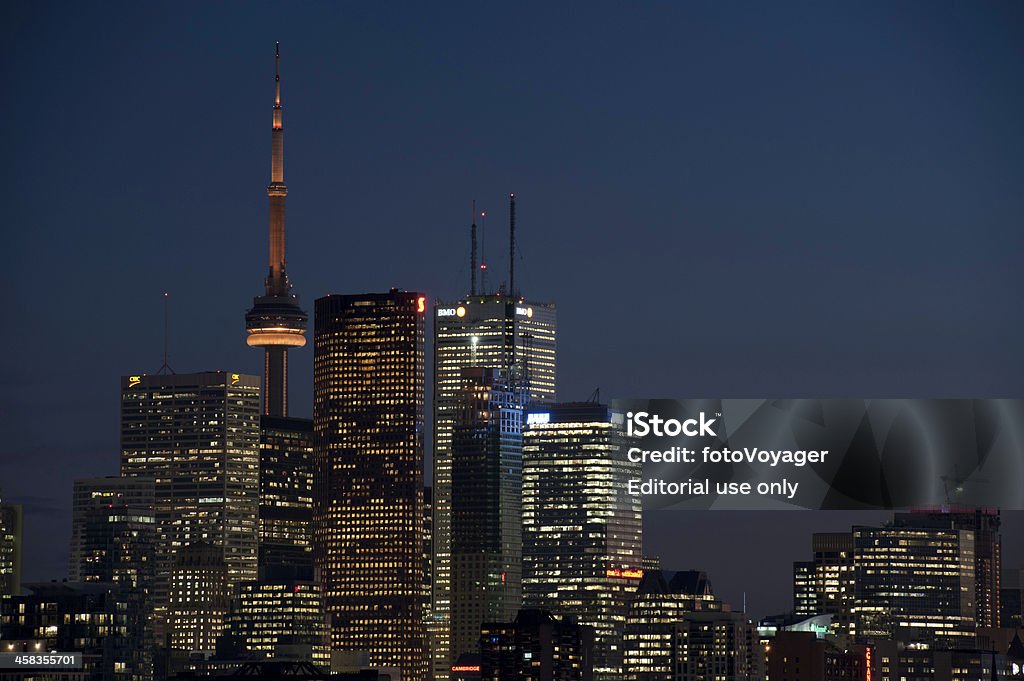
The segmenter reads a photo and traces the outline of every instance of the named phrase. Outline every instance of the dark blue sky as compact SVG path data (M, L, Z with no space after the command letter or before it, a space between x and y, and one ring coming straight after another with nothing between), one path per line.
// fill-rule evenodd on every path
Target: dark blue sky
M506 192L518 194L521 289L559 304L561 398L583 399L598 385L607 397L926 396L1020 396L1024 225L1024 7L1019 3L735 3L623 5L348 3L87 4L19 2L0 7L3 88L2 183L6 320L0 336L3 494L27 505L29 578L63 575L71 480L118 469L118 376L160 368L163 289L171 292L171 365L179 371L227 368L259 373L262 355L244 346L243 314L262 286L266 257L273 42L282 41L289 270L308 311L317 296L401 287L452 298L466 290L470 200L487 210L492 281L505 276ZM730 599L747 587L769 611L788 603L787 582L729 572L743 557L723 539L761 531L763 521L739 513L653 520L648 542L675 567L707 567ZM777 541L809 550L810 529L842 529L852 515L802 514ZM292 412L309 415L311 347L292 355ZM1007 559L1024 563L1024 521L1012 516ZM782 577L795 555L778 551Z

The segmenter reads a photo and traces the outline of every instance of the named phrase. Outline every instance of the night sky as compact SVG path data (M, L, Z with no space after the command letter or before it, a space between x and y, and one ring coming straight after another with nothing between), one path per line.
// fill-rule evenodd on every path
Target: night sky
M159 370L162 360L162 290L170 291L170 365L179 372L221 368L260 374L263 354L244 346L243 316L265 275L274 41L281 40L289 272L308 312L319 295L404 288L453 299L468 288L468 224L472 199L486 211L492 283L506 276L507 192L517 193L520 290L559 306L559 387L561 399L584 399L598 386L603 397L1021 397L1024 274L1024 4L928 2L769 5L764 3L550 4L136 3L123 4L7 2L0 9L4 305L0 374L0 487L6 499L26 506L26 580L65 576L72 479L118 472L119 375ZM810 558L810 532L882 521L884 513L651 513L645 545L671 568L706 568L721 594L738 605L745 589L755 615L789 607L791 560ZM311 344L291 356L291 414L311 415ZM1004 514L1005 564L1024 567L1024 512Z

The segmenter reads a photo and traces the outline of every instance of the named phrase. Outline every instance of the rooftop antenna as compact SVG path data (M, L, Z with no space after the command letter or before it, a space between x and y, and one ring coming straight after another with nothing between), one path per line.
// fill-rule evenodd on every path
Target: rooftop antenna
M486 252L486 212L482 211L480 214L481 219L480 234L480 256L481 262L480 266L481 288L481 295L487 295L487 275Z
M590 394L586 401L588 403L600 403L600 388L598 387Z
M515 237L515 197L514 193L509 193L510 205L510 249L509 254L510 258L509 263L509 295L513 297L517 297L517 292L515 284L515 250L516 246Z
M476 214L475 199L472 203L471 223L471 247L470 270L471 280L470 295L475 297L477 293L477 235Z
M156 374L175 374L174 370L169 366L168 359L168 339L169 317L168 312L169 292L166 291L161 294L164 300L164 318L163 341L163 364Z

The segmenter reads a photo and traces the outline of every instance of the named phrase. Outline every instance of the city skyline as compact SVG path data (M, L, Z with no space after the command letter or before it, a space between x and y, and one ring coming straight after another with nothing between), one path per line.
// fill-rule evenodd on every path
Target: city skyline
M1011 396L1024 376L1011 344L1024 325L1013 291L1020 291L1019 269L1010 269L1024 236L1010 228L1021 207L1007 180L1021 175L1018 131L1000 118L1020 103L995 109L1007 71L984 69L995 56L980 56L951 75L969 82L976 73L994 73L995 83L975 82L989 108L916 118L934 102L957 104L952 87L926 79L927 69L911 59L895 60L928 94L889 97L905 108L898 131L909 136L912 119L933 121L901 153L865 149L864 142L903 139L894 131L860 132L842 144L862 195L883 198L887 208L859 209L854 220L823 209L841 190L797 175L826 194L803 213L797 189L776 183L782 198L772 202L754 186L771 166L767 152L785 152L796 129L775 118L759 148L749 135L716 158L710 147L631 136L652 160L643 170L649 186L624 182L615 162L637 161L604 133L617 131L612 103L600 125L584 129L587 145L565 144L559 179L538 169L536 147L516 151L514 141L567 133L563 125L536 122L552 92L514 79L508 93L490 83L477 99L499 124L472 128L465 141L437 121L446 108L426 107L427 116L385 119L369 138L378 143L392 135L384 157L367 166L368 154L336 154L346 143L368 152L352 130L328 134L348 107L356 129L387 110L392 96L374 88L390 82L428 97L418 79L384 67L381 84L349 67L350 91L377 94L358 105L321 90L316 78L343 61L302 45L295 26L285 21L267 41L258 29L219 48L211 29L194 53L174 50L173 20L141 61L166 77L148 79L131 93L143 106L131 108L122 87L143 72L109 61L128 45L131 12L126 9L108 29L115 38L91 46L110 69L92 91L79 91L89 77L53 62L84 43L59 21L51 27L52 55L18 42L10 63L16 93L35 96L44 112L37 123L14 111L15 124L40 146L14 141L15 158L25 170L14 203L14 277L32 343L21 365L6 368L3 398L12 435L3 498L26 506L26 579L62 577L67 541L41 547L32 538L70 533L70 480L116 473L117 377L159 368L162 328L161 291L170 290L171 365L181 372L237 367L258 375L258 360L239 343L241 317L265 248L265 118L268 45L279 37L288 51L292 117L289 176L297 189L290 207L295 265L306 301L331 292L383 291L394 285L450 300L464 292L471 199L488 212L489 261L503 263L507 191L517 192L522 261L516 263L519 287L557 302L560 312L560 400L583 399L597 384L610 396L677 394L725 395L892 394ZM746 149L761 171L736 180L737 192L773 216L762 225L752 212L727 207L723 189L698 202L699 162L723 162L710 176L722 181L733 171L723 163ZM927 144L967 121L977 156L956 145L943 147L943 172L952 173L950 161L991 161L987 180L929 171ZM81 280L120 291L117 302L87 318L77 307L48 316L58 295ZM928 176L925 189L889 175L918 216L866 172L893 159ZM293 415L311 415L311 347L293 354ZM96 123L118 152L103 156L81 141L58 153L54 140L85 138L76 126ZM100 165L89 173L127 186L123 202L82 196L97 189L74 152ZM164 100L208 103L182 139L171 129L177 106L157 107ZM781 80L828 114L847 99L833 91L801 90L796 76ZM737 36L760 35L750 26L704 8L693 17ZM951 13L981 35L994 33L998 10ZM662 152L700 150L682 173L656 174ZM381 272L360 262L381 243L397 243L397 260ZM67 352L54 328L79 325L91 332L85 349ZM983 212L970 211L938 199L947 189L967 186ZM800 518L796 536L850 525L845 515L825 527L826 515ZM667 567L707 569L720 585L724 579L703 557L664 556ZM937 18L919 47L929 56L940 54L947 24ZM419 183L412 173L389 179L395 165L422 171L439 156L439 179ZM40 92L35 80L51 82L70 110L64 116L46 112L54 94ZM603 138L610 156L598 182L576 174L601 157ZM164 167L190 170L185 192L163 180ZM975 241L964 244L961 230L980 214L988 220ZM8 22L32 34L40 19L23 9ZM814 228L814 214L847 228L830 230L831 245ZM79 387L71 396L52 397L54 375ZM387 18L359 14L353 23L381 32ZM441 64L448 53L421 37L416 45ZM827 50L829 67L869 76ZM675 515L672 528L655 528L648 538L681 531L688 521ZM493 112L508 104L534 125L515 128L518 118ZM690 272L669 255L690 246L701 257L684 260ZM108 100L98 122L77 108ZM728 514L713 516L722 528L753 523ZM61 201L42 206L43 189L59 184ZM795 145L805 161L824 162L812 145ZM43 425L56 412L74 438ZM799 46L822 46L793 28L788 30ZM685 316L708 320L706 333L682 323ZM1020 518L1008 513L1005 533L1022 532ZM803 274L821 285L814 295L805 294ZM56 464L56 473L27 464L41 458ZM786 270L762 262L766 246ZM754 346L741 338L752 328L763 332ZM348 182L334 183L324 167L336 168ZM47 119L60 134L47 137L39 126ZM132 141L142 139L145 155L129 154ZM534 75L543 62L520 55ZM597 92L598 82L588 82L579 101ZM615 83L624 88L625 72L610 70ZM709 99L727 110L742 101ZM351 54L375 54L359 41ZM722 327L736 334L718 347ZM470 159L462 169L445 153ZM647 354L637 371L627 359ZM899 41L892 41L890 58L900 57ZM171 140L155 139L156 128L167 131ZM681 191L669 178L693 182ZM566 53L542 40L548 54ZM515 72L501 60L497 73ZM782 106L773 116L800 111ZM1007 550L1007 564L1023 562ZM573 62L575 76L590 71ZM313 245L326 237L322 256Z

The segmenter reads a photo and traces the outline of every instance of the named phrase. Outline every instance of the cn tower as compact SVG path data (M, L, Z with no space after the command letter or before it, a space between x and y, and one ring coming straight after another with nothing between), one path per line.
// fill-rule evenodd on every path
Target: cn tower
M283 170L283 130L280 85L280 51L278 42L275 55L275 101L273 109L271 181L267 188L270 221L269 256L269 270L265 282L265 294L254 299L253 307L246 313L247 345L263 348L265 353L263 414L269 416L287 417L287 350L302 347L307 343L304 336L308 315L300 308L298 296L291 292L292 285L286 272L285 241L285 198L287 194Z

